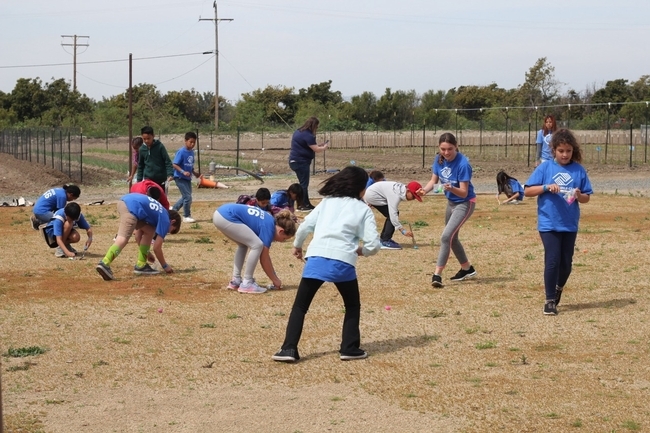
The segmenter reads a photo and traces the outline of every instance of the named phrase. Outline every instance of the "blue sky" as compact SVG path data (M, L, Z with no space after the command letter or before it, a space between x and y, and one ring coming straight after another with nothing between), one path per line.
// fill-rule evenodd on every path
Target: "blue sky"
M568 88L581 92L588 87L601 87L609 80L622 78L632 81L650 73L647 44L650 39L650 0L587 1L471 0L444 1L432 0L353 0L266 0L232 1L218 1L219 17L235 20L219 22L220 95L234 102L243 94L269 85L305 88L311 84L332 80L332 88L349 97L369 90L379 96L387 89L411 91L444 90L464 85L487 85L494 83L509 90L523 84L526 73L540 57L546 57L555 68L555 77ZM11 92L18 78L65 79L72 83L72 48L60 46L71 41L60 35L85 35L89 46L78 48L77 84L79 91L97 100L123 92L128 86L128 61L129 52L134 59L161 57L133 62L133 83L154 83L162 93L173 90L215 91L215 58L210 54L193 54L215 50L214 22L198 20L215 17L212 0L113 0L109 2L69 0L2 0L0 7L0 91Z

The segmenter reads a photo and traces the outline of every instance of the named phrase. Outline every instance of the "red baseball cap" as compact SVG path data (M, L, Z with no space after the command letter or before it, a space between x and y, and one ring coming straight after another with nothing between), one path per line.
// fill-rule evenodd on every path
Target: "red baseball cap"
M415 181L413 181L407 184L407 190L411 192L418 201L422 202L422 197L421 199L420 195L416 192L422 188L421 184Z

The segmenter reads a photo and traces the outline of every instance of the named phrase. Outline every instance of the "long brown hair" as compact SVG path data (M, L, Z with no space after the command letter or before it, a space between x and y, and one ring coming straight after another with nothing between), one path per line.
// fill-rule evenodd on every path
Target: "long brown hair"
M570 145L573 149L572 156L571 160L580 164L582 160L581 150L579 146L578 142L574 135L570 130L566 129L560 129L553 133L551 140L550 146L554 154L557 147L561 144L565 144Z
M305 123L297 130L302 131L308 130L313 133L311 134L316 134L316 131L319 125L319 119L313 116L309 118L305 121Z
M544 118L543 129L542 127L543 135L544 136L556 132L557 128L556 120L555 119L553 115L546 115ZM546 126L546 122L549 118L552 122L552 126L551 129L547 129Z
M439 145L446 142L453 145L457 148L458 147L457 142L455 137L452 133L448 132L442 134L439 139ZM443 164L444 157L440 154L439 155L438 160L438 164L441 165Z

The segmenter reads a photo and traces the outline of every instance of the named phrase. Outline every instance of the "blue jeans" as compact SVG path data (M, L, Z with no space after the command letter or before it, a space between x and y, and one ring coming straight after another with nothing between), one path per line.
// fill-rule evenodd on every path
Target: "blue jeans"
M544 246L545 254L544 281L546 300L556 300L556 286L564 287L572 271L572 259L574 251L577 232L540 232L541 239Z
M40 224L48 223L53 217L54 216L54 212L50 211L42 214L34 214L35 218L37 219Z
M299 183L303 190L303 196L301 200L300 207L309 206L311 205L309 198L308 190L309 186L310 178L310 170L311 162L289 162L290 169L295 172Z
M191 217L192 190L192 186L190 180L178 178L174 178L176 184L181 194L181 198L173 205L172 209L178 211L182 208L184 209L184 217Z

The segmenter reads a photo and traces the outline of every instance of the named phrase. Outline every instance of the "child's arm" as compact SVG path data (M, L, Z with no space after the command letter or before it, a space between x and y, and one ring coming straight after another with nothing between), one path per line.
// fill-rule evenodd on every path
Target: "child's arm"
M439 181L439 177L438 175L434 173L429 181L422 189L424 193L425 194L433 190L434 185L438 183Z
M274 286L279 289L282 288L282 282L277 276L274 269L270 256L270 251L268 247L264 246L260 256L260 263L263 269L266 274L271 280Z
M547 192L554 193L560 193L560 187L556 184L546 184L544 185L538 185L530 186L526 185L524 189L524 197L535 197Z
M93 233L92 228L90 228L86 230L87 236L87 240L85 244L85 248L88 249L92 243L93 239Z
M575 191L575 196L578 202L581 203L588 203L590 200L590 195L588 194L581 194L583 193L579 190L581 189L576 188Z
M165 260L162 247L164 240L165 239L158 235L154 241L154 253L157 259L161 265L164 271L169 274L174 272L173 269Z

